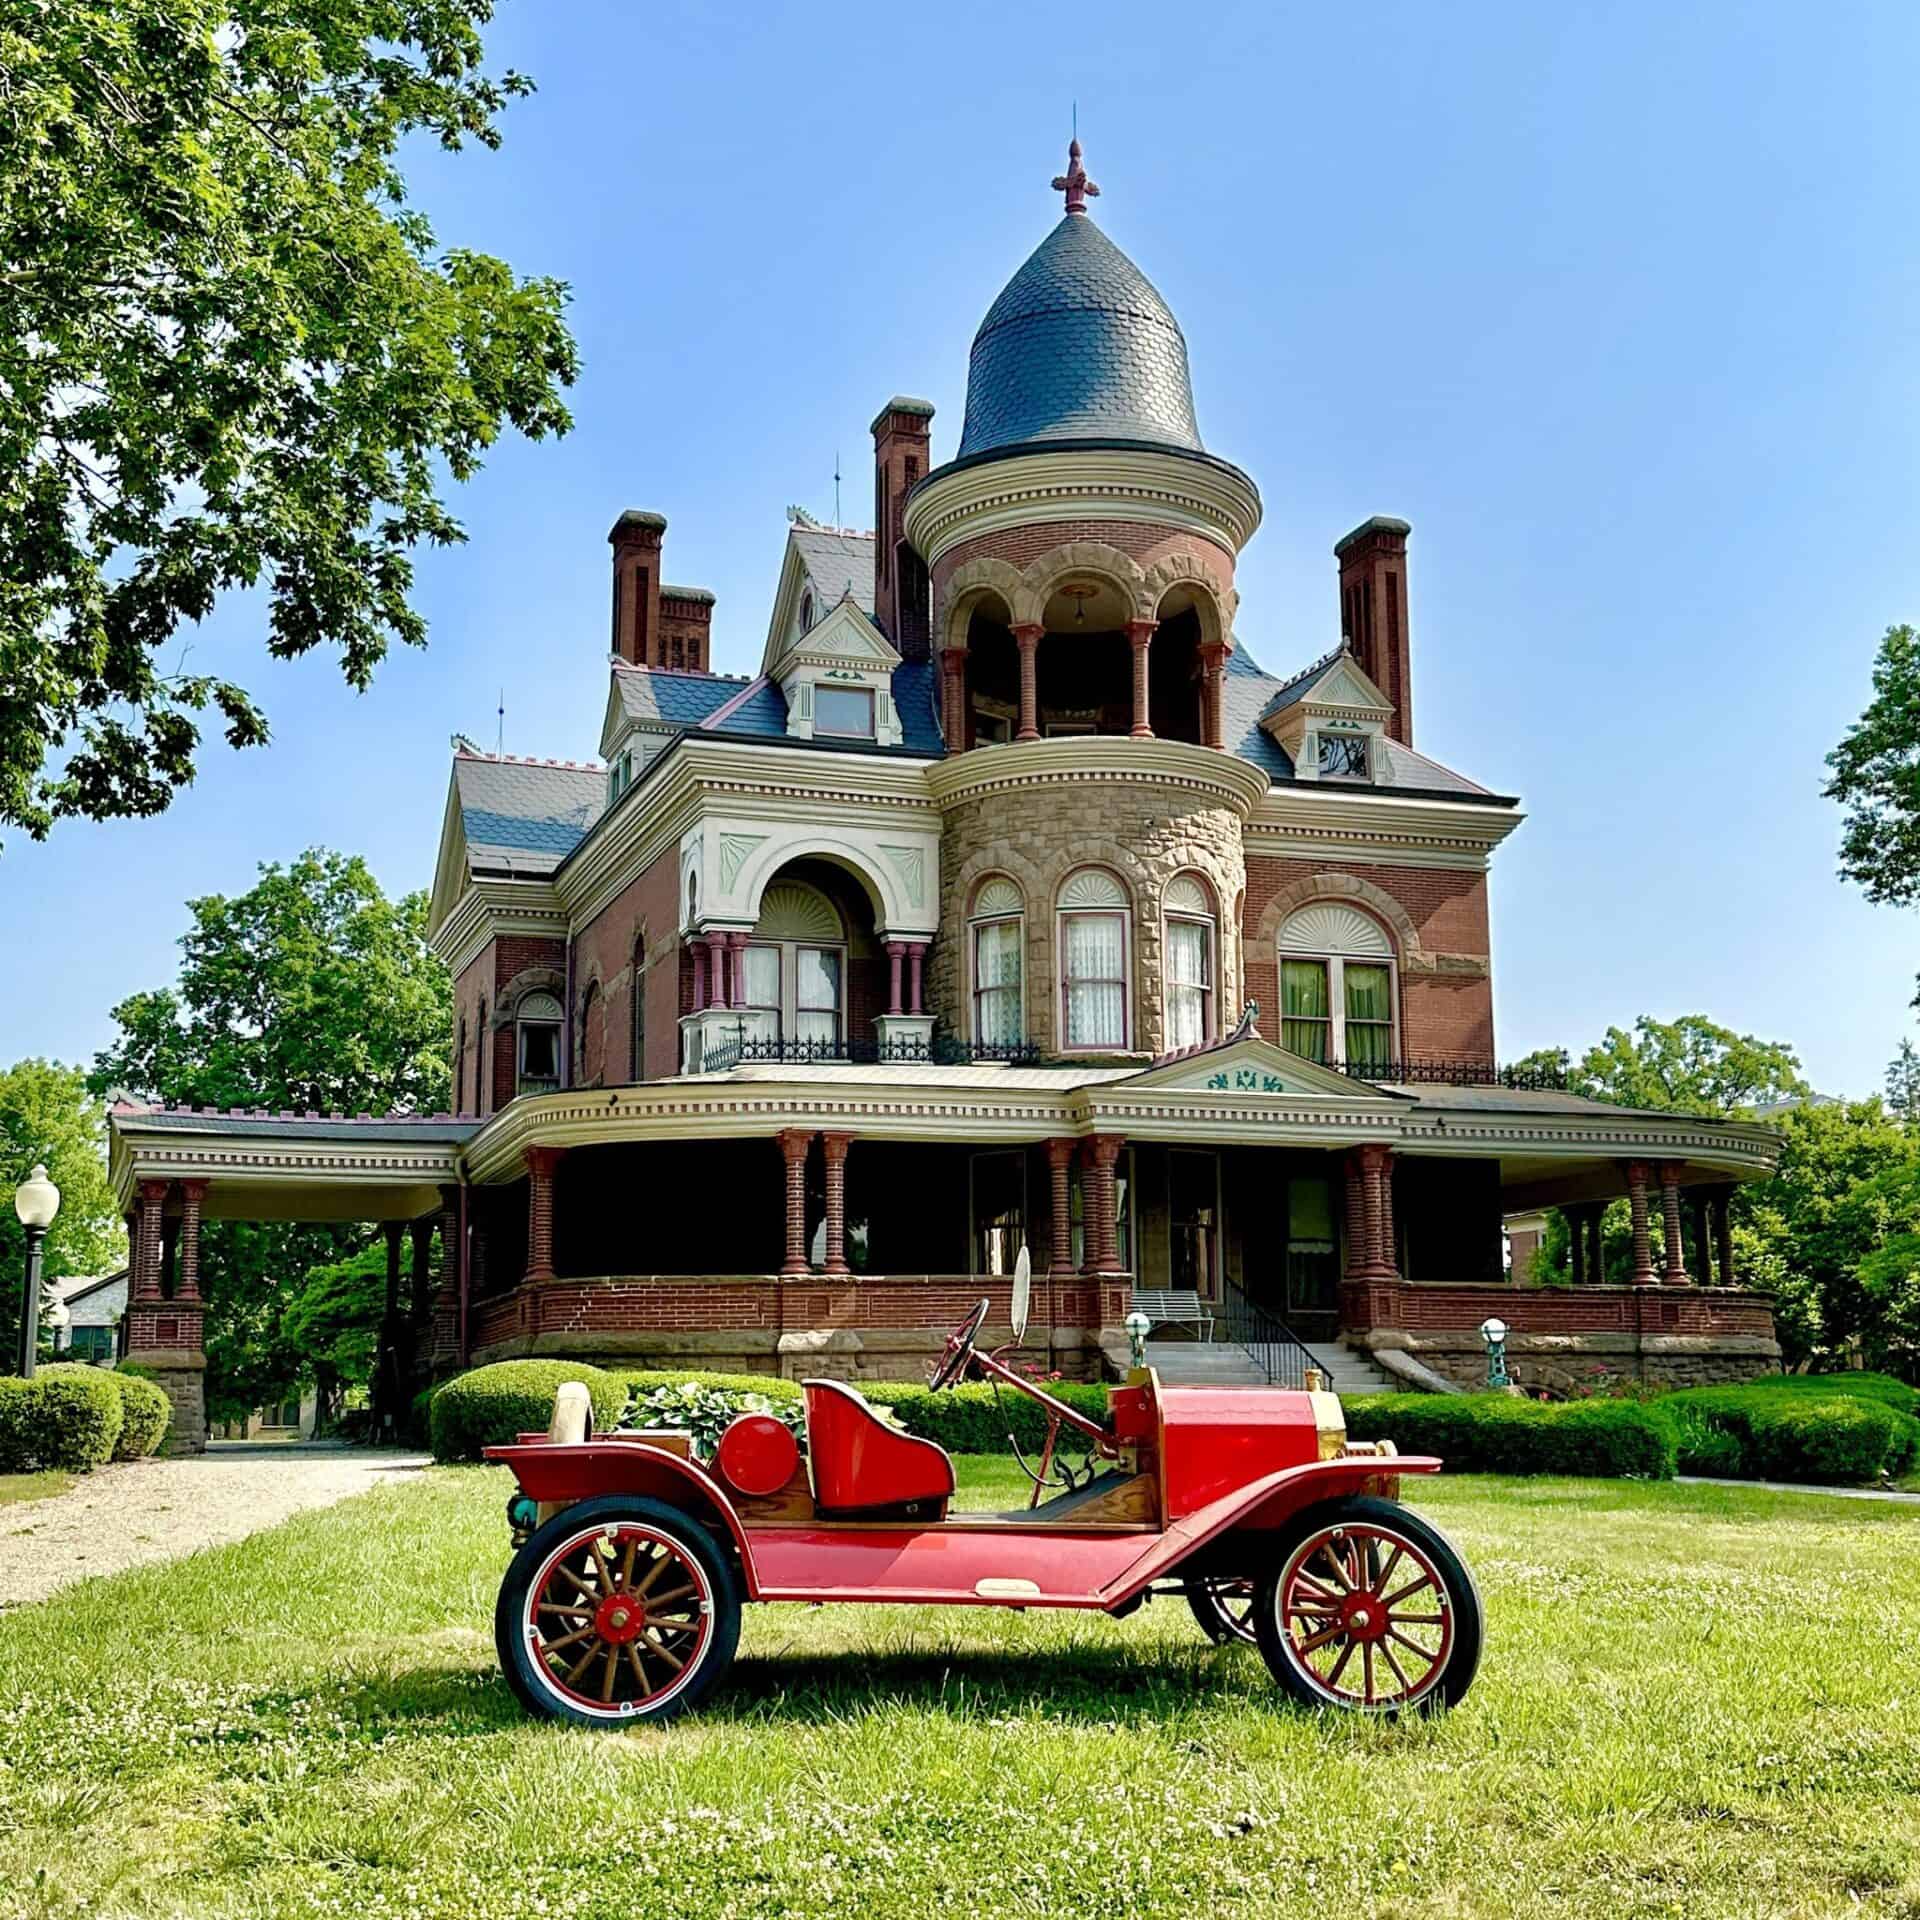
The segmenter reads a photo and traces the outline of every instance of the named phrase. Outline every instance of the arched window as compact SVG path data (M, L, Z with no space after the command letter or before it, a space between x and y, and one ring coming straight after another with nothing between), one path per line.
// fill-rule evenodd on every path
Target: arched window
M1002 876L992 876L976 891L970 921L974 1045L985 1048L1016 1048L1024 1042L1023 952L1024 940L1024 899L1016 883Z
M548 992L529 992L521 997L516 1012L517 1046L517 1092L525 1094L556 1090L560 1084L560 1039L564 1014L559 1000Z
M803 635L809 631L814 623L814 602L811 590L803 593L799 613L799 631Z
M491 1106L491 1084L488 1073L489 1051L489 1031L486 999L483 995L479 1000L476 1017L474 1043L475 1062L474 1073L474 1112L481 1114L489 1113Z
M1087 867L1070 876L1061 889L1057 905L1062 1048L1067 1051L1108 1051L1126 1048L1130 1026L1128 998L1128 896L1116 877L1101 869Z
M766 888L757 922L744 953L744 1006L770 1014L770 1038L790 1037L823 1056L837 1054L842 1044L846 973L846 932L837 908L820 890L795 881L780 881Z
M1204 883L1194 874L1181 874L1169 883L1165 895L1165 1043L1169 1050L1203 1045L1215 1035L1214 988L1217 947L1216 924L1211 897Z
M647 935L643 929L636 939L631 970L631 1034L630 1079L636 1083L646 1078L646 997L648 981Z
M465 1099L467 1060L467 1024L463 1015L458 1022L457 1036L454 1111L459 1114L466 1111Z
M1343 1064L1361 1073L1384 1067L1396 1057L1394 947L1383 927L1368 915L1344 904L1318 903L1298 909L1284 924L1279 940L1282 1046L1306 1058L1325 1064Z
M589 981L581 1006L578 1058L579 1066L579 1085L596 1086L603 1083L605 1074L605 1029L603 1003L598 981Z

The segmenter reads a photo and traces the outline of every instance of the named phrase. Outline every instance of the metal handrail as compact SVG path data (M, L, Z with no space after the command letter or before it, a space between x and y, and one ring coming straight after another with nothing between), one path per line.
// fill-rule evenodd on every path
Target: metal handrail
M1303 1390L1306 1384L1306 1369L1319 1365L1309 1350L1279 1317L1251 1301L1239 1286L1223 1274L1221 1278L1221 1297L1215 1315L1216 1335L1224 1327L1225 1337L1241 1347L1263 1371L1267 1385Z

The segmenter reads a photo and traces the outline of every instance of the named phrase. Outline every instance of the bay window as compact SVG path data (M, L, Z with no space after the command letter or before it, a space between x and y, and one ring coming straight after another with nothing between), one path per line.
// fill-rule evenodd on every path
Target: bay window
M1024 927L1022 894L1014 882L997 876L983 884L976 895L970 925L974 1044L984 1047L1016 1047L1024 1041L1023 970Z
M1203 884L1193 875L1178 875L1168 886L1165 899L1165 1045L1169 1050L1202 1045L1212 1037L1215 930L1211 901Z
M1058 937L1062 1042L1065 1051L1121 1051L1128 1045L1128 898L1118 879L1101 869L1085 869L1069 877L1059 898Z
M1392 944L1383 928L1366 914L1342 905L1322 904L1300 909L1284 925L1280 939L1281 1045L1302 1057L1325 1065L1342 1065L1362 1074L1387 1068L1395 1058L1395 981Z

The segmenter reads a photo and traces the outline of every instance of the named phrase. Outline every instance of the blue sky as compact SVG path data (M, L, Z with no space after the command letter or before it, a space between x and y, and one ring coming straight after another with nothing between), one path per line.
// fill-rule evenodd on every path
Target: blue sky
M570 281L585 369L566 441L504 447L454 501L471 543L419 564L431 650L392 659L364 698L348 693L330 659L270 663L258 603L237 600L181 642L263 698L276 734L264 752L208 751L198 783L161 819L10 837L0 858L0 1050L85 1058L110 1037L113 1002L171 977L187 897L248 886L256 865L316 843L363 852L391 890L430 881L454 729L491 742L502 687L509 751L590 758L605 690L608 526L629 505L667 514L667 578L717 592L715 665L738 672L758 662L790 501L830 518L837 450L848 520L865 522L872 413L896 390L933 399L936 458L953 451L973 327L1049 224L1074 100L1103 224L1160 286L1186 330L1203 437L1259 482L1267 519L1240 564L1240 639L1268 669L1295 667L1338 640L1332 541L1371 512L1408 517L1418 744L1525 805L1530 818L1494 862L1495 974L1500 1052L1593 1041L1608 1024L1695 1011L1795 1045L1821 1088L1868 1092L1912 1020L1920 926L1839 882L1821 758L1865 703L1872 647L1888 622L1920 618L1918 150L1909 131L1920 18L1910 6L1510 6L969 8L504 4L491 44L541 89L508 113L501 153L421 154L414 178L442 237Z

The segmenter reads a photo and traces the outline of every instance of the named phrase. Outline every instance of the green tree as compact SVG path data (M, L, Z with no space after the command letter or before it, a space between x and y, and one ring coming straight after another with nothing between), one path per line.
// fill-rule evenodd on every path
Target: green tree
M379 1325L385 1305L386 1251L378 1241L350 1257L308 1269L285 1303L280 1329L281 1337L302 1352L316 1388L321 1420L337 1418L345 1390L371 1384L377 1356Z
M1808 1094L1811 1090L1799 1072L1799 1059L1787 1045L1738 1034L1696 1013L1666 1023L1642 1015L1629 1032L1613 1026L1598 1045L1588 1050L1570 1076L1571 1089L1594 1099L1645 1110L1681 1112L1706 1117L1729 1117Z
M1920 1057L1910 1040L1903 1039L1894 1060L1888 1066L1885 1078L1885 1097L1888 1108L1895 1116L1908 1125L1920 1124Z
M1875 903L1910 906L1920 904L1920 635L1911 626L1897 625L1886 631L1872 669L1872 697L1863 715L1826 759L1832 774L1823 792L1845 808L1841 853L1841 873L1860 884Z
M11 1363L17 1334L26 1241L12 1203L15 1187L42 1161L61 1192L61 1207L44 1243L43 1272L45 1279L109 1273L125 1262L127 1243L108 1176L106 1105L91 1091L84 1070L32 1057L0 1071L0 1370Z
M389 901L361 859L315 848L285 867L268 863L248 893L194 899L176 985L132 996L113 1011L121 1037L96 1058L91 1084L144 1100L208 1106L387 1113L444 1110L450 1096L451 981L425 942L426 896L420 891ZM230 1417L314 1375L310 1355L285 1329L289 1296L307 1270L351 1257L367 1239L366 1228L209 1221L202 1234L202 1281L207 1300L208 1405L213 1418Z
M559 395L578 371L562 286L467 249L442 250L408 193L399 158L410 140L498 145L497 115L529 82L486 72L481 36L494 0L62 0L8 11L0 23L0 634L0 819L42 836L54 818L152 815L192 778L203 716L213 710L233 747L264 741L268 723L242 686L161 659L181 622L204 619L224 591L263 585L271 655L336 648L349 683L365 689L391 643L424 644L425 624L411 603L413 549L464 537L439 495L443 477L465 481L505 427L537 439L571 425Z

